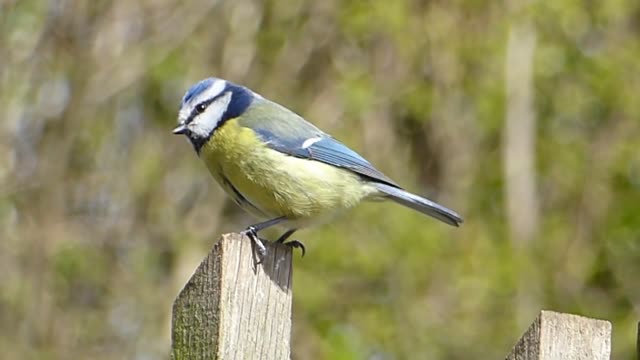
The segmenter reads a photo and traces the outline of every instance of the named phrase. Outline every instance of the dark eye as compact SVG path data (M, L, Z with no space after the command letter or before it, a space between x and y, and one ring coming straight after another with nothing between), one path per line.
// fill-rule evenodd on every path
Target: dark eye
M196 105L195 109L197 113L201 113L206 109L206 105L205 103L201 103L197 105Z

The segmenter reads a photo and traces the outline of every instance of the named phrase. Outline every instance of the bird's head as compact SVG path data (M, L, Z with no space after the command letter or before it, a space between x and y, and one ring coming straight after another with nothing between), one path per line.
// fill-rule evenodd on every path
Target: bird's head
M246 88L218 78L208 78L193 85L185 94L182 100L178 116L178 126L173 130L173 134L184 134L190 141L198 154L203 145L208 141L218 128L223 125L225 121L238 117L244 113L258 95Z

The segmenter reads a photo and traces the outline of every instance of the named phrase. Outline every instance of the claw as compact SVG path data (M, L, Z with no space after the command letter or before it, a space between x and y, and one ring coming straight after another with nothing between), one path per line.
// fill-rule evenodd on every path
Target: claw
M250 238L257 248L258 258L258 263L261 263L263 259L266 255L266 248L259 237L258 236L255 227L251 226L250 226L245 230L244 229L243 234Z
M303 243L297 240L293 240L286 242L283 244L292 248L297 248L301 249L302 254L301 257L304 257L306 251L305 247Z

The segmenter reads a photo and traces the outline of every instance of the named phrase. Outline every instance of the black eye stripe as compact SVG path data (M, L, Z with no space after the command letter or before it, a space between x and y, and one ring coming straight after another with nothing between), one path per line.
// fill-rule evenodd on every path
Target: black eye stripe
M210 99L204 101L196 105L192 110L189 116L185 122L185 124L188 124L192 122L195 118L197 116L206 110L206 109L209 105L217 100L226 94L226 92L224 92Z
M200 114L205 111L212 103L225 96L230 95L229 103L228 104L217 123L216 128L220 127L228 120L240 116L250 105L253 101L254 98L253 93L246 88L229 83L228 82L225 90L214 97L206 100L194 106L191 112L185 122L185 126L189 124Z

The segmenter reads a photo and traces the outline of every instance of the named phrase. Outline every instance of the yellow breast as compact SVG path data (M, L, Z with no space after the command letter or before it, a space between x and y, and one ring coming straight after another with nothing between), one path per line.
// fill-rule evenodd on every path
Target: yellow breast
M241 195L250 205L235 201L245 209L256 216L269 218L285 216L292 220L300 220L302 224L307 220L322 219L354 206L377 190L361 181L359 176L349 171L320 162L290 156L268 148L251 129L239 126L236 120L229 120L213 134L212 138L202 148L200 154L212 175L221 185L229 195L236 199Z

